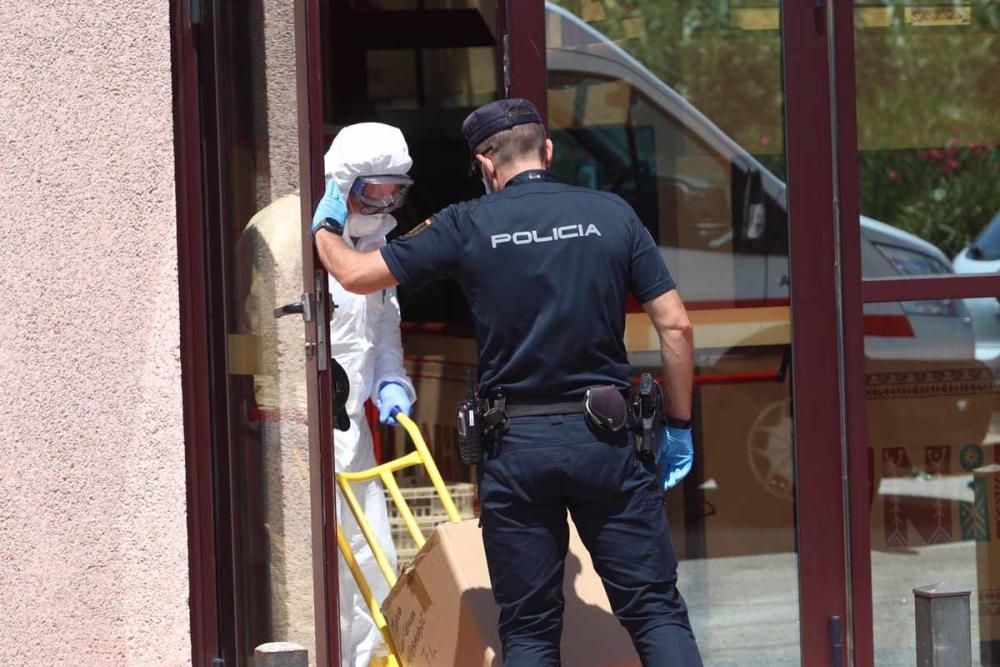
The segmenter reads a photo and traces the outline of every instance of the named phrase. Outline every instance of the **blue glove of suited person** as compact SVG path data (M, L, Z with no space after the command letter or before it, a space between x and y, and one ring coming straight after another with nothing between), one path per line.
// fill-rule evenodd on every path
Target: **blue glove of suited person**
M663 489L667 490L675 486L690 472L693 462L693 451L692 432L690 428L683 428L666 425L662 432L656 462L660 482Z
M379 400L380 420L381 424L398 425L392 414L394 409L397 408L407 416L411 416L412 402L406 389L398 383L390 382L381 387L378 394Z
M312 232L314 236L319 229L326 229L338 235L343 235L344 224L348 215L347 207L341 192L334 179L327 179L326 189L322 198L318 204L312 220Z

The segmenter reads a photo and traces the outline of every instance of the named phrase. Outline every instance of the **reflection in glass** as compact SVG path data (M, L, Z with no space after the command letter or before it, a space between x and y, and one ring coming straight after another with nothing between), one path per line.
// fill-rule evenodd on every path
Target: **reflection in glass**
M230 496L236 523L232 541L238 605L232 622L239 630L243 660L252 660L254 646L271 641L291 641L308 648L310 659L315 659L310 486L305 352L302 343L302 320L296 316L274 319L273 309L299 300L302 290L301 214L297 188L299 163L294 35L294 8L284 1L264 0L259 12L251 12L233 42L238 45L249 76L233 78L231 108L241 110L227 120L239 141L222 170L226 230L220 236L229 245L223 254L231 263L226 299L228 331Z
M684 296L695 330L698 384L695 400L696 467L683 486L667 493L667 508L681 565L681 584L707 664L790 665L800 661L795 533L795 483L791 393L787 371L790 352L788 242L782 121L781 50L777 4L734 10L712 3L565 1L546 5L549 128L556 148L552 170L562 181L615 193L630 203L655 239ZM635 373L661 371L657 336L639 309L627 316L626 343Z
M984 640L983 664L1000 664L1000 655L991 648L1000 637L991 609L996 607L994 572L1000 573L1000 559L994 560L997 520L990 465L997 460L996 375L1000 358L1000 304L991 297L866 305L864 315L869 434L872 462L872 553L876 661L880 664L913 664L912 587L943 580L973 590L973 614L986 613L972 628L975 641ZM972 0L955 3L856 3L854 13L861 208L864 215L883 221L862 226L863 244L873 243L877 255L863 248L863 257L880 271L865 271L865 277L941 275L954 272L992 274L999 270L995 221L1000 205L1000 89L995 84L1000 67L1000 12L995 2Z
M1000 208L1000 86L995 85L1000 67L1000 8L989 0L974 0L950 4L931 2L918 6L860 2L855 5L855 42L861 207L862 213L913 234L939 248L951 260L980 234ZM966 263L960 271L979 272L973 263Z
M975 332L976 358L996 368L1000 365L1000 302L996 297L966 298L965 303L972 317ZM954 270L960 274L1000 274L1000 213L998 213L974 241L954 259Z
M975 340L969 313L961 300L868 304L864 311L869 440L872 469L871 506L872 574L876 663L880 665L912 665L914 652L912 588L942 581L972 590L973 641L1000 642L1000 624L984 602L1000 587L1000 537L996 533L1000 466L1000 426L994 368L975 360Z

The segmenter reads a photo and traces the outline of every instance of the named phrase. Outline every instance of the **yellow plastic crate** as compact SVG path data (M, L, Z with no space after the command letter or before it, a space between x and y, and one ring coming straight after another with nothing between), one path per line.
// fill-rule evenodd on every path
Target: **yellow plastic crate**
M434 527L449 520L439 497L432 486L401 488L402 493L415 517L418 525L427 539L433 531ZM411 562L419 550L397 509L394 503L389 502L390 528L397 555L398 567L400 571ZM474 517L475 486L469 482L446 485L463 520Z

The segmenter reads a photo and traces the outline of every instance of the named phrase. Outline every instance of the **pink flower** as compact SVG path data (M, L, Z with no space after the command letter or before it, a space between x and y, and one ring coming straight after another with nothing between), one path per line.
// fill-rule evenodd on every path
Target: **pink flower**
M769 146L769 145L771 141L770 137L766 135L764 135L760 137L759 142L761 146L765 147Z
M947 144L949 148L954 149L958 148L961 144L960 139L957 135L949 140Z
M931 149L924 152L923 156L922 156L925 161L939 161L943 159L944 155L941 150L935 149Z
M888 178L890 182L897 182L900 180L900 176L899 172L891 169L888 173Z

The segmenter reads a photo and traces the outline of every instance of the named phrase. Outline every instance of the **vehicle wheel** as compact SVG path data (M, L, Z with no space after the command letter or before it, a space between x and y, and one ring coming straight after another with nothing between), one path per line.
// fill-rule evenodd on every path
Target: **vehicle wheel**
M755 479L769 494L790 502L794 502L794 460L792 444L792 431L791 400L785 399L773 402L767 406L758 414L749 430L747 438L747 449L750 467Z

